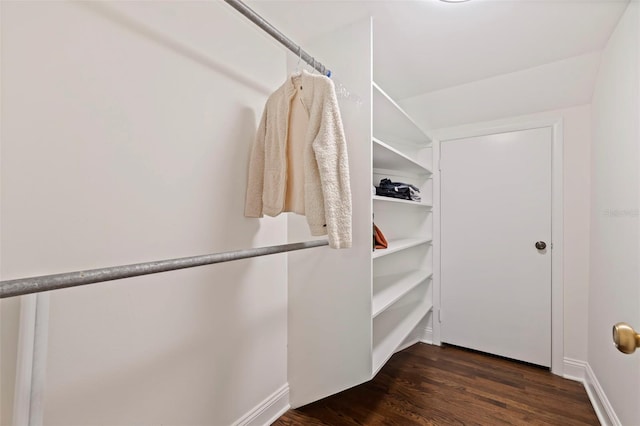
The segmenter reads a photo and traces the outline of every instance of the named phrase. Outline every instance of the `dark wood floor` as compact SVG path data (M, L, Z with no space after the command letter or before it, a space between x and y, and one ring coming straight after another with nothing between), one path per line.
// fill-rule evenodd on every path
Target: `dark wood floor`
M541 368L501 358L449 346L440 347L423 344L417 344L393 356L373 380L299 409L289 411L273 424L279 426L397 425L401 426L424 425L600 425L582 384L561 378Z

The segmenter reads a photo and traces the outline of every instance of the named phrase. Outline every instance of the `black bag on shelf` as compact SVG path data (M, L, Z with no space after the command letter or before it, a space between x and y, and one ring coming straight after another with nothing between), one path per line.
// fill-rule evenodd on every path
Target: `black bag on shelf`
M379 185L376 189L376 195L381 196L403 199L408 200L412 200L411 191L420 192L418 188L413 185L400 182L393 182L389 179L386 178L381 180Z
M404 188L398 189L390 188L376 187L376 195L381 196L411 200L410 192L409 188Z

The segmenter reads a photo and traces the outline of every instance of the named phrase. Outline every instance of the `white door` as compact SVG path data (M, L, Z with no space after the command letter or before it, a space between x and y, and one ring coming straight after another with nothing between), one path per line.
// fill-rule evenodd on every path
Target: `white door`
M447 343L545 366L551 366L551 166L552 128L548 127L441 142L441 340Z

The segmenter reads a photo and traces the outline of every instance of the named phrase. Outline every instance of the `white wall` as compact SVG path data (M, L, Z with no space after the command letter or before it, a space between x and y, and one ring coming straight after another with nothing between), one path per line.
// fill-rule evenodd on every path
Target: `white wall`
M564 239L564 310L564 357L583 361L587 360L587 335L586 324L587 320L589 239L589 219L590 193L589 189L590 155L590 104L576 107L514 117L507 117L497 120L452 128L440 129L434 132L436 137L452 132L480 125L490 127L494 127L521 122L562 119L564 148L563 157L563 177L564 215L563 219ZM424 114L419 111L411 110L409 113L418 120L423 120ZM418 121L422 126L426 123Z
M248 153L267 94L279 86L286 75L284 50L224 2L2 2L2 275L4 279L224 251L286 242L286 219L245 219L243 210ZM287 379L287 322L286 256L274 256L52 292L44 422L48 425L89 424L193 424L222 425L232 423L283 386ZM2 346L3 374L11 369L11 348Z
M592 90L596 77L601 53L597 51L531 68L480 80L465 84L423 94L402 100L401 105L409 111L420 111L422 115L421 119L424 127L433 129L442 128L463 124L497 120L501 118L567 108L590 103Z
M631 2L604 50L592 104L593 122L592 159L591 234L589 311L588 362L622 425L631 425L640 423L640 364L637 353L632 356L623 355L614 348L611 339L611 326L620 321L625 321L638 329L640 325L640 229L638 221L640 174L640 132L639 128L640 110L639 82L640 76L640 14L638 2Z

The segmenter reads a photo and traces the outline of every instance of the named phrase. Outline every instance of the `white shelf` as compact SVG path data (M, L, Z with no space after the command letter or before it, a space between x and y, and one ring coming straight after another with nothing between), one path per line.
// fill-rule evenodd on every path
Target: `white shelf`
M429 213L432 207L431 194L429 186L425 190L427 198L422 202L372 195L372 203L378 220L388 228L388 235L411 237L405 238L388 239L388 249L376 249L372 254L373 260L406 250L400 259L387 258L374 263L374 273L385 275L372 276L371 322L372 339L371 354L373 377L398 348L411 332L432 308L432 290L430 282L432 275L432 255L429 250L432 218ZM433 152L431 148L432 142L430 138L403 109L374 82L372 82L373 105L372 169L374 181L386 176L402 178L406 176L410 180L426 186L432 175ZM406 204L417 208L404 208Z
M401 298L421 283L432 276L432 272L425 270L415 270L402 273L382 276L378 277L374 277L374 291L372 311L372 318L374 318L388 308L395 302Z
M373 134L377 137L388 138L388 140L397 140L403 142L408 142L420 146L426 147L431 145L431 139L424 132L405 111L374 82L372 82L373 90Z
M388 310L374 321L374 344L372 358L373 376L375 376L380 369L395 352L399 346L407 337L420 321L433 307L431 299L426 297L415 300L409 300L408 303L403 303ZM421 289L418 286L413 292Z
M406 204L414 206L428 208L432 208L432 205L426 203L407 200L389 197L379 196L374 196L371 198L375 201L378 201L394 203Z
M405 238L407 239L388 240L388 249L376 249L372 254L373 259L388 255L413 247L424 244L430 243L432 239L426 238Z
M431 174L432 172L406 155L382 141L374 137L373 140L373 168L392 170L398 170L415 174Z

